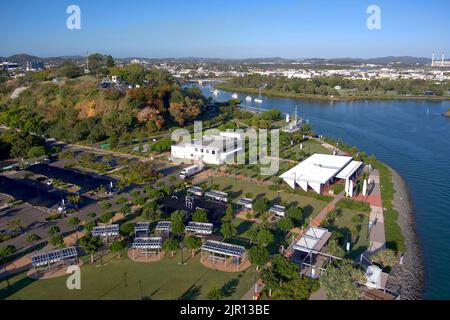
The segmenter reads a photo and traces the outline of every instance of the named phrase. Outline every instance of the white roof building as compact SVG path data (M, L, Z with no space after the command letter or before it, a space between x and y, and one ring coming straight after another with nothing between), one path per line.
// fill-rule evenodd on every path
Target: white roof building
M284 181L294 189L299 185L304 191L308 191L309 187L319 194L322 192L324 186L329 185L337 176L345 168L352 162L353 158L349 156L343 156L319 154L315 154L280 176ZM350 173L352 170L348 169Z
M205 163L219 165L223 164L234 159L235 155L243 151L243 142L241 133L227 132L221 132L220 135L216 135L204 136L202 140L194 140L191 142L178 144L171 147L171 152L172 158L188 160L200 160Z

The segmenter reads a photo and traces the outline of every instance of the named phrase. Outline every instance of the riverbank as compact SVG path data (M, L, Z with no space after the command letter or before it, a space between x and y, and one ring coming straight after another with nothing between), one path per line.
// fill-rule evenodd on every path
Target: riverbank
M449 111L442 113L442 116L448 118L450 118L450 111Z
M407 184L404 180L396 171L389 167L392 177L393 186L395 191L393 201L394 208L399 214L398 223L404 237L404 241L406 248L403 258L403 265L397 264L393 269L388 283L388 287L395 288L401 285L401 299L406 300L416 300L421 299L422 293L424 273L422 253L415 230L415 222L413 208L410 195Z
M352 96L346 95L334 96L330 96L307 94L301 94L284 92L280 92L268 90L264 90L264 96L270 97L298 99L316 101L337 101L335 102L343 101L386 100L386 101L393 100L424 100L441 101L450 100L450 96L415 96L393 95L389 95L359 96ZM215 84L215 88L220 90L257 95L259 94L259 90L255 88L244 88L234 87L230 86L225 83Z

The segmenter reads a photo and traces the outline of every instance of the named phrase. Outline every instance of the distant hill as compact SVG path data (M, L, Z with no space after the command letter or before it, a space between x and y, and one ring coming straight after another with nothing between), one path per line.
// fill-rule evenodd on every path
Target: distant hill
M116 58L117 61L124 63L130 63L132 60L137 59L144 63L152 64L165 63L205 63L228 64L287 64L299 62L309 63L313 65L335 64L338 65L356 65L367 64L403 66L426 65L431 63L431 59L423 57L401 56L386 56L388 57L369 58L369 59L345 57L346 58L333 58L329 59L319 58L293 59L287 59L280 57L258 58L233 59L219 58L188 57L178 58L154 58L136 57ZM9 61L18 63L23 65L28 61L41 60L46 63L55 64L59 64L66 60L70 60L78 62L83 62L85 57L77 55L71 56L63 56L42 58L26 54L17 54L9 57L0 57L0 61Z

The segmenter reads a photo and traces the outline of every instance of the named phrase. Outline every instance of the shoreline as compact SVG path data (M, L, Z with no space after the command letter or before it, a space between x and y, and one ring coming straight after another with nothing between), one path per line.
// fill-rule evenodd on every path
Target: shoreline
M401 286L401 300L418 300L422 298L422 294L424 279L424 269L422 252L418 238L415 229L415 223L414 212L410 192L406 183L397 171L388 166L392 176L392 182L395 189L393 203L394 209L398 211L399 215L398 222L405 240L405 245L407 249L403 257L403 265L398 264L393 267L387 287L396 287Z
M450 100L450 96L381 96L346 96L338 97L334 96L312 95L289 93L285 94L267 91L261 95L268 97L293 99L315 101L341 102L362 101L381 101L404 100L411 100L415 101L419 100L430 101L446 101ZM219 84L215 86L217 89L229 92L235 92L251 94L258 94L258 89L250 88L242 88L228 87L224 85Z

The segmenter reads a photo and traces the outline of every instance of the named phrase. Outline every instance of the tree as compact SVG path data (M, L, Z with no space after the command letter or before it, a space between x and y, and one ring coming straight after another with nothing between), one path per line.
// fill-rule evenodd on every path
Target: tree
M32 243L40 240L41 239L37 234L33 233L29 234L27 234L26 239L26 240L28 243Z
M8 245L0 248L0 257L6 257L6 256L14 254L16 251L16 247L12 245Z
M256 265L257 269L265 264L269 261L270 257L269 251L264 247L257 246L253 246L249 251L249 258L252 264Z
M40 157L46 155L46 150L44 146L32 146L28 151L27 156L30 158Z
M192 258L195 254L195 251L201 247L202 243L201 239L197 238L199 237L188 236L184 238L184 243L187 248L191 250Z
M111 242L110 247L111 252L113 252L117 253L118 257L119 259L120 257L120 253L126 248L126 244L122 241L118 241L116 240Z
M281 218L277 223L278 228L284 232L285 233L286 233L293 229L293 224L290 218Z
M133 232L134 234L135 223L125 223L120 226L120 234L125 237L129 237Z
M89 233L83 237L79 240L79 243L84 249L91 257L91 263L95 262L94 261L94 253L101 247L102 243L101 238L97 236L93 237L91 233Z
M271 231L265 228L262 229L258 231L257 240L261 245L266 246L273 242L274 241L274 237Z
M228 239L237 234L237 231L235 226L230 222L225 222L227 223L223 223L220 230L220 233L223 235L224 239Z
M69 224L76 227L77 226L79 225L81 221L80 220L80 219L76 217L72 217L68 219L68 224Z
M302 208L295 206L291 206L293 207L288 208L286 212L286 217L290 218L294 223L295 225L299 226L301 223L303 219L303 212Z
M110 222L113 217L114 217L113 213L109 212L107 213L106 213L101 216L100 215L100 220L102 223L106 223Z
M321 276L320 281L321 286L325 289L327 298L330 300L358 300L360 297L360 291L355 282L357 280L361 280L362 274L359 269L354 268L351 261L344 260L329 266L324 274Z
M374 255L370 257L370 259L373 263L381 265L383 269L387 267L391 267L394 266L397 260L396 255L394 251L390 249L385 249L380 251L379 251Z
M231 222L233 219L233 210L232 205L228 205L227 210L226 208L225 214L221 219L222 222Z
M75 205L77 209L79 204L80 204L81 200L81 196L77 194L75 195L69 195L68 197L68 201L74 205Z
M15 219L10 220L7 222L7 226L11 231L16 232L21 232L22 228L23 228L22 224L22 220L20 218L17 218Z
M125 215L130 214L131 212L131 204L127 203L126 203L120 208L120 212Z
M182 234L184 231L185 227L183 221L184 223L184 218L185 214L181 211L176 211L174 212L173 212L170 218L172 224L171 227L173 233L178 234Z
M196 222L200 222L207 223L208 221L208 216L206 211L202 209L197 209L194 213L192 217L192 221Z
M212 300L219 300L223 299L223 294L221 290L214 284L208 291L207 295L207 299Z
M58 234L54 234L50 237L49 242L50 244L56 247L63 247L64 245L64 241L62 235Z
M250 244L251 246L252 242L256 240L258 235L258 229L254 227L253 228L249 228L251 229L247 232L247 234L250 239Z
M343 248L339 245L337 240L330 240L328 244L328 253L336 257L342 258L345 256L345 252Z
M100 204L101 209L107 211L105 210L109 210L112 206L112 204L106 201L102 202Z
M90 233L97 224L96 221L91 221L87 223L84 226L85 231Z
M54 225L55 226L51 226L48 230L48 234L51 236L55 235L59 233L60 233L60 228L58 226Z
M253 205L253 209L256 213L261 214L265 213L268 209L269 201L265 198L258 198Z
M163 247L165 251L170 251L172 258L174 255L174 251L178 250L179 246L179 242L175 239L173 238L169 238L165 240L163 244Z

